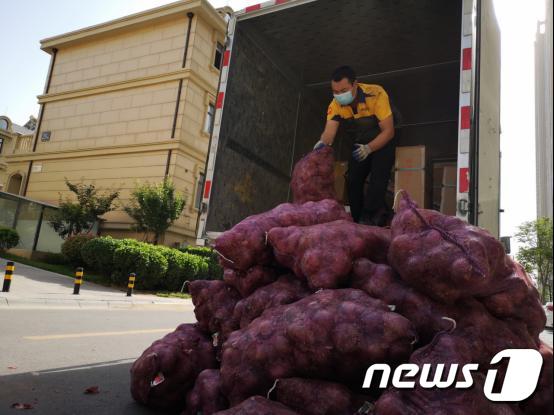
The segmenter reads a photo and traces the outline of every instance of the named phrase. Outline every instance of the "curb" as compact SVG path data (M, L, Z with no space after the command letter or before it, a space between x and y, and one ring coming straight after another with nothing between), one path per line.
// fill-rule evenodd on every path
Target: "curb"
M165 309L191 311L194 309L192 302L166 302L144 301L109 300L71 299L49 299L45 298L25 299L10 299L3 296L0 300L0 309L110 309L114 310L143 309L156 309L161 310Z

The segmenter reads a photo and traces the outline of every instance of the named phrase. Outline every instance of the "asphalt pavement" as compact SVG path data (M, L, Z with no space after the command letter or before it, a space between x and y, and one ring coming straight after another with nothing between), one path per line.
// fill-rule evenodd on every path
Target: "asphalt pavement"
M28 413L50 415L103 415L152 414L156 413L140 406L134 402L129 392L129 370L132 363L152 342L171 331L180 323L196 321L192 311L162 309L144 310L139 309L121 310L75 309L68 310L49 309L2 309L0 313L1 352L0 357L0 415L20 413L10 407L14 404L29 404L34 408ZM85 394L85 389L98 386L98 394Z
M155 414L133 402L129 390L129 369L136 358L155 340L162 337L181 323L195 322L191 299L164 298L148 294L135 293L129 298L124 291L87 282L86 274L79 295L73 295L73 278L17 263L9 293L0 292L0 415L19 413L12 405L30 406L33 414L82 415ZM85 394L85 389L98 386L98 393ZM4 269L6 260L0 258L0 270Z

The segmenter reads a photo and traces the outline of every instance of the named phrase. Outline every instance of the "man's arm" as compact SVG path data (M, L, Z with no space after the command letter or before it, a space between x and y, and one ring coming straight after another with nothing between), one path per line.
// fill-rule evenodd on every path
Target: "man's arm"
M394 123L392 115L379 122L379 126L381 130L380 134L368 144L372 152L379 150L385 146L394 136Z
M339 126L339 121L333 120L327 120L324 130L320 138L320 141L327 145L332 145L337 133Z

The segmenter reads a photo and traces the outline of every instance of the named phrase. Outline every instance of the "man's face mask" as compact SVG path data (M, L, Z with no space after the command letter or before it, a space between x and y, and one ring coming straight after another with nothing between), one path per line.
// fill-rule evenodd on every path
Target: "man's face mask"
M338 103L342 106L350 105L354 100L354 96L351 90L343 93L338 94L334 94L334 97Z

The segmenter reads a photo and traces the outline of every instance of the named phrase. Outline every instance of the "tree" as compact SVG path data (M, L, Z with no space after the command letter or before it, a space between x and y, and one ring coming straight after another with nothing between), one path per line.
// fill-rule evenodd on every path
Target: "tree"
M542 302L551 301L553 297L553 246L552 242L553 234L553 224L550 218L544 217L533 221L523 223L519 228L516 238L522 245L516 256L517 260L520 262L527 272L535 274L537 278L537 283Z
M119 195L119 191L110 192L100 195L98 189L92 184L87 185L82 183L76 184L70 183L66 178L65 182L67 187L76 196L76 202L69 199L63 201L60 195L59 209L52 216L49 222L52 227L62 238L66 238L83 233L88 234L92 229L95 223L100 221L100 216L115 209L114 201Z
M130 205L124 208L127 213L134 219L136 223L134 229L139 232L152 233L154 236L153 244L158 244L160 238L171 225L181 214L185 206L186 201L182 195L176 191L174 186L170 180L164 178L164 181L156 185L144 184L137 186L133 192Z

